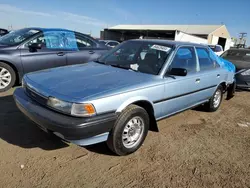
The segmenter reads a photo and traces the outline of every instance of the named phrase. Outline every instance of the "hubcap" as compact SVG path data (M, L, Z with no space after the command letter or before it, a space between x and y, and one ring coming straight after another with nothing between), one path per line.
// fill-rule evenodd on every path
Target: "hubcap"
M130 120L128 122L125 127L123 131L122 137L123 145L127 148L131 148L138 144L142 138L144 130L144 122L142 118L137 116L138 117L134 117Z
M219 106L221 99L221 91L219 90L217 91L216 92L214 96L213 102L214 108L217 108Z
M0 67L0 89L4 89L5 88L10 84L11 80L11 76L10 72L6 69L2 67Z

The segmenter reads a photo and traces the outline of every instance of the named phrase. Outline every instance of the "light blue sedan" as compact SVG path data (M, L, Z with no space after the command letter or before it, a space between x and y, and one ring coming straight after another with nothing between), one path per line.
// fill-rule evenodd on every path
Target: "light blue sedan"
M188 109L204 104L204 108L209 111L216 111L221 104L223 93L227 92L229 97L233 95L235 86L234 75L234 66L225 63L215 55L213 51L207 46L196 44L162 40L129 40L119 45L100 58L98 61L85 64L50 69L25 75L23 79L23 87L15 90L14 97L18 108L44 131L52 133L67 141L84 146L106 141L110 149L118 155L125 155L135 152L143 143L149 130L157 129L157 121Z

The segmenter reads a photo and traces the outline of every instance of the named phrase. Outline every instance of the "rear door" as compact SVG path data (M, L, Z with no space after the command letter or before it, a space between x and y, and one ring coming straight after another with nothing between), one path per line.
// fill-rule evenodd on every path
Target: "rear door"
M48 32L43 32L39 35L35 37L21 47L20 52L21 59L25 73L36 71L44 69L52 68L66 65L66 54L68 51L64 46L63 42L62 33L63 32L57 31L50 31ZM37 43L42 45L42 48L33 50L28 47L33 43Z
M215 91L217 87L220 83L222 78L226 75L223 74L223 72L220 67L215 58L212 57L212 54L210 54L210 50L208 48L204 47L196 47L197 57L198 55L199 68L199 72L197 73L199 76L200 80L199 89L203 91L201 96L203 100L211 98Z
M67 54L67 64L69 65L86 63L92 61L96 60L103 54L107 51L106 47L100 47L100 44L91 38L79 33L75 33L75 36L69 39L72 42L76 44L76 49L71 51Z

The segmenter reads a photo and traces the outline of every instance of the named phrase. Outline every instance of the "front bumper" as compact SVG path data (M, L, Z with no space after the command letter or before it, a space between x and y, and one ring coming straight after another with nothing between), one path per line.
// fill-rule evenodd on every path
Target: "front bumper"
M242 75L242 73L239 73L235 75L237 88L250 88L250 75ZM238 71L240 71L239 69Z
M236 82L237 89L238 88L244 88L242 89L246 88L246 89L250 88L250 81L248 80L237 79Z
M107 134L112 128L117 118L115 112L94 116L96 117L84 118L74 117L58 113L43 106L38 103L30 98L25 92L23 88L19 88L15 90L13 95L17 106L22 112L39 126L43 130L47 132L51 132L64 139L80 145L89 145L87 144L80 144L82 140L87 139L90 144L89 138L98 138L95 136L104 135L107 139Z

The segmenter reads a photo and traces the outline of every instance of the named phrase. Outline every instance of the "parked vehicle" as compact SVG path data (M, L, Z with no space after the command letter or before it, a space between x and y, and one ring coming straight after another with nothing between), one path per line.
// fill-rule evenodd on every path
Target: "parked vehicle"
M38 124L41 129L53 133L63 139L79 145L88 145L106 141L110 149L118 155L126 155L135 152L143 143L149 129L156 128L156 121L202 104L209 111L216 111L221 104L223 93L234 84L234 71L229 71L210 48L204 45L172 41L156 40L143 40L128 40L101 57L98 61L76 66L56 68L33 73L26 74L23 79L23 88L15 89L14 96L17 106L25 115Z
M224 51L221 45L208 45L214 52L216 55L220 56Z
M25 73L56 67L75 64L80 64L95 60L105 53L109 49L105 46L100 44L94 39L89 36L80 33L62 29L53 29L31 28L26 28L20 30L14 31L0 38L0 92L6 91L16 84L20 83L22 78Z
M238 88L250 88L250 49L241 49L233 48L228 50L221 55L221 57L233 63L236 67L236 76L235 74L236 80L236 84Z
M5 29L1 28L0 29L0 37L4 36L4 35L8 34L9 31Z
M119 43L120 44L118 41L110 40L99 40L100 43L112 48L116 47Z

